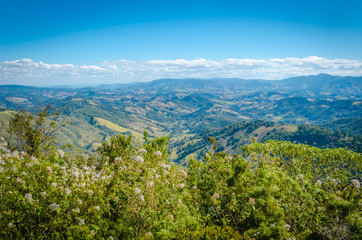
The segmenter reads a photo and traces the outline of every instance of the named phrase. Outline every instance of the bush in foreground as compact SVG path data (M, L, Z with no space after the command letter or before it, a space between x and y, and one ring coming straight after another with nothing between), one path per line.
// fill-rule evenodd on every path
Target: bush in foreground
M167 157L167 138L157 138L152 141L145 135L146 141L142 144L133 144L131 139L119 136L112 139L110 143L104 143L100 149L101 159L95 162L91 159L75 158L60 151L52 152L38 159L27 154L7 151L5 142L1 142L0 165L0 210L2 214L0 218L0 238L18 239L189 239L360 239L362 232L360 181L361 155L343 149L333 150L323 150L305 145L282 142L255 143L245 147L242 155L229 156L222 152L207 153L203 160L190 160L188 171L168 162Z

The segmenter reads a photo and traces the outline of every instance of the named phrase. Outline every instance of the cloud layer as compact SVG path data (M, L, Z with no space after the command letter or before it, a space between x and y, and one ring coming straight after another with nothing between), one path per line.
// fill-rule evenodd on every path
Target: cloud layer
M345 59L327 59L314 56L304 58L276 58L267 60L251 59L236 59L232 58L218 61L204 59L186 60L182 59L172 60L152 60L139 62L130 60L104 61L96 65L83 65L79 66L71 64L49 64L42 62L36 62L30 59L25 59L0 62L0 84L52 85L60 85L71 84L75 85L111 83L119 83L139 81L147 81L160 78L212 78L216 77L229 78L266 79L282 79L288 77L304 75L312 75L322 73L344 76L362 76L362 61Z

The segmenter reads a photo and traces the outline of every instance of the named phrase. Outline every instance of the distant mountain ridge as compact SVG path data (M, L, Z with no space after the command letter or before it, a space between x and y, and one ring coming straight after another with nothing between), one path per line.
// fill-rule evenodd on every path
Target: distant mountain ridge
M344 77L325 74L294 77L281 80L242 79L236 78L217 78L201 79L195 78L173 79L159 79L148 82L143 82L124 84L104 84L96 87L74 88L67 87L47 88L30 87L18 85L0 85L0 96L10 91L14 94L18 93L21 94L31 91L31 93L49 91L49 97L60 97L71 96L73 92L80 93L88 92L94 90L113 90L134 91L157 92L181 92L190 93L194 92L213 93L227 93L231 96L255 92L270 91L276 91L284 93L288 93L295 96L320 98L341 99L352 98L357 99L362 98L362 77ZM63 96L58 93L63 91Z

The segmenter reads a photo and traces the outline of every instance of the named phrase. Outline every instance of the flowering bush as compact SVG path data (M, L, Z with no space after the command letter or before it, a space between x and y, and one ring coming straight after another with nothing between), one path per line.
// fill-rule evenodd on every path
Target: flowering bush
M8 153L4 145L0 155L1 163L1 199L0 208L2 215L0 222L0 235L4 238L16 239L21 238L74 238L85 239L150 238L151 236L159 238L171 238L181 229L193 229L198 225L193 208L186 204L190 198L190 194L186 189L178 187L185 184L185 173L180 172L176 166L167 165L167 160L158 158L158 154L147 154L143 151L143 157L124 154L111 163L107 162L96 165L90 165L83 162L65 160L66 155L57 152L48 158L37 159L26 154Z
M211 152L205 155L205 159L198 161L191 159L187 171L176 165L170 164L167 159L167 138L157 138L151 141L145 134L145 143L136 145L130 139L119 136L112 139L110 143L104 143L100 149L101 159L95 163L81 158L72 158L69 154L58 151L36 158L23 152L10 152L4 141L0 140L0 210L2 214L0 220L0 235L2 239L65 239L230 239L332 239L336 236L341 239L359 239L362 233L360 181L361 155L345 150L334 152L326 151L304 145L280 142L271 142L264 144L255 143L244 148L243 155L231 157L222 152ZM328 162L334 164L334 169L327 166L324 170L322 165ZM319 159L326 162L315 163ZM338 165L341 169L335 169Z

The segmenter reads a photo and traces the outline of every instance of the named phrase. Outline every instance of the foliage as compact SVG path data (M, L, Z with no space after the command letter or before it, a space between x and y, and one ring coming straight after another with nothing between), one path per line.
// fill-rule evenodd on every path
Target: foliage
M213 151L207 153L202 160L190 160L188 171L168 162L167 151L168 136L150 139L145 131L145 141L137 143L131 142L132 137L116 136L108 143L104 143L100 150L102 160L96 161L92 158L76 157L60 151L54 151L37 158L26 153L12 152L8 150L4 141L0 141L0 191L1 195L0 208L0 238L6 239L191 239L360 239L362 233L361 224L361 206L362 202L360 190L361 155L344 149L324 150L302 144L294 144L289 142L273 141L266 143L254 143L243 148L243 155L230 156L222 151L217 152ZM209 138L216 150L217 140Z
M7 127L3 121L2 124L3 127L7 132L9 136L9 143L11 144L10 148L15 150L15 149L26 152L30 155L38 157L44 152L47 152L55 143L54 134L59 130L60 126L67 121L64 119L60 119L59 113L53 108L48 104L43 110L37 107L37 113L35 116L29 113L24 110L20 110L16 112L11 116ZM52 117L52 119L48 118Z

